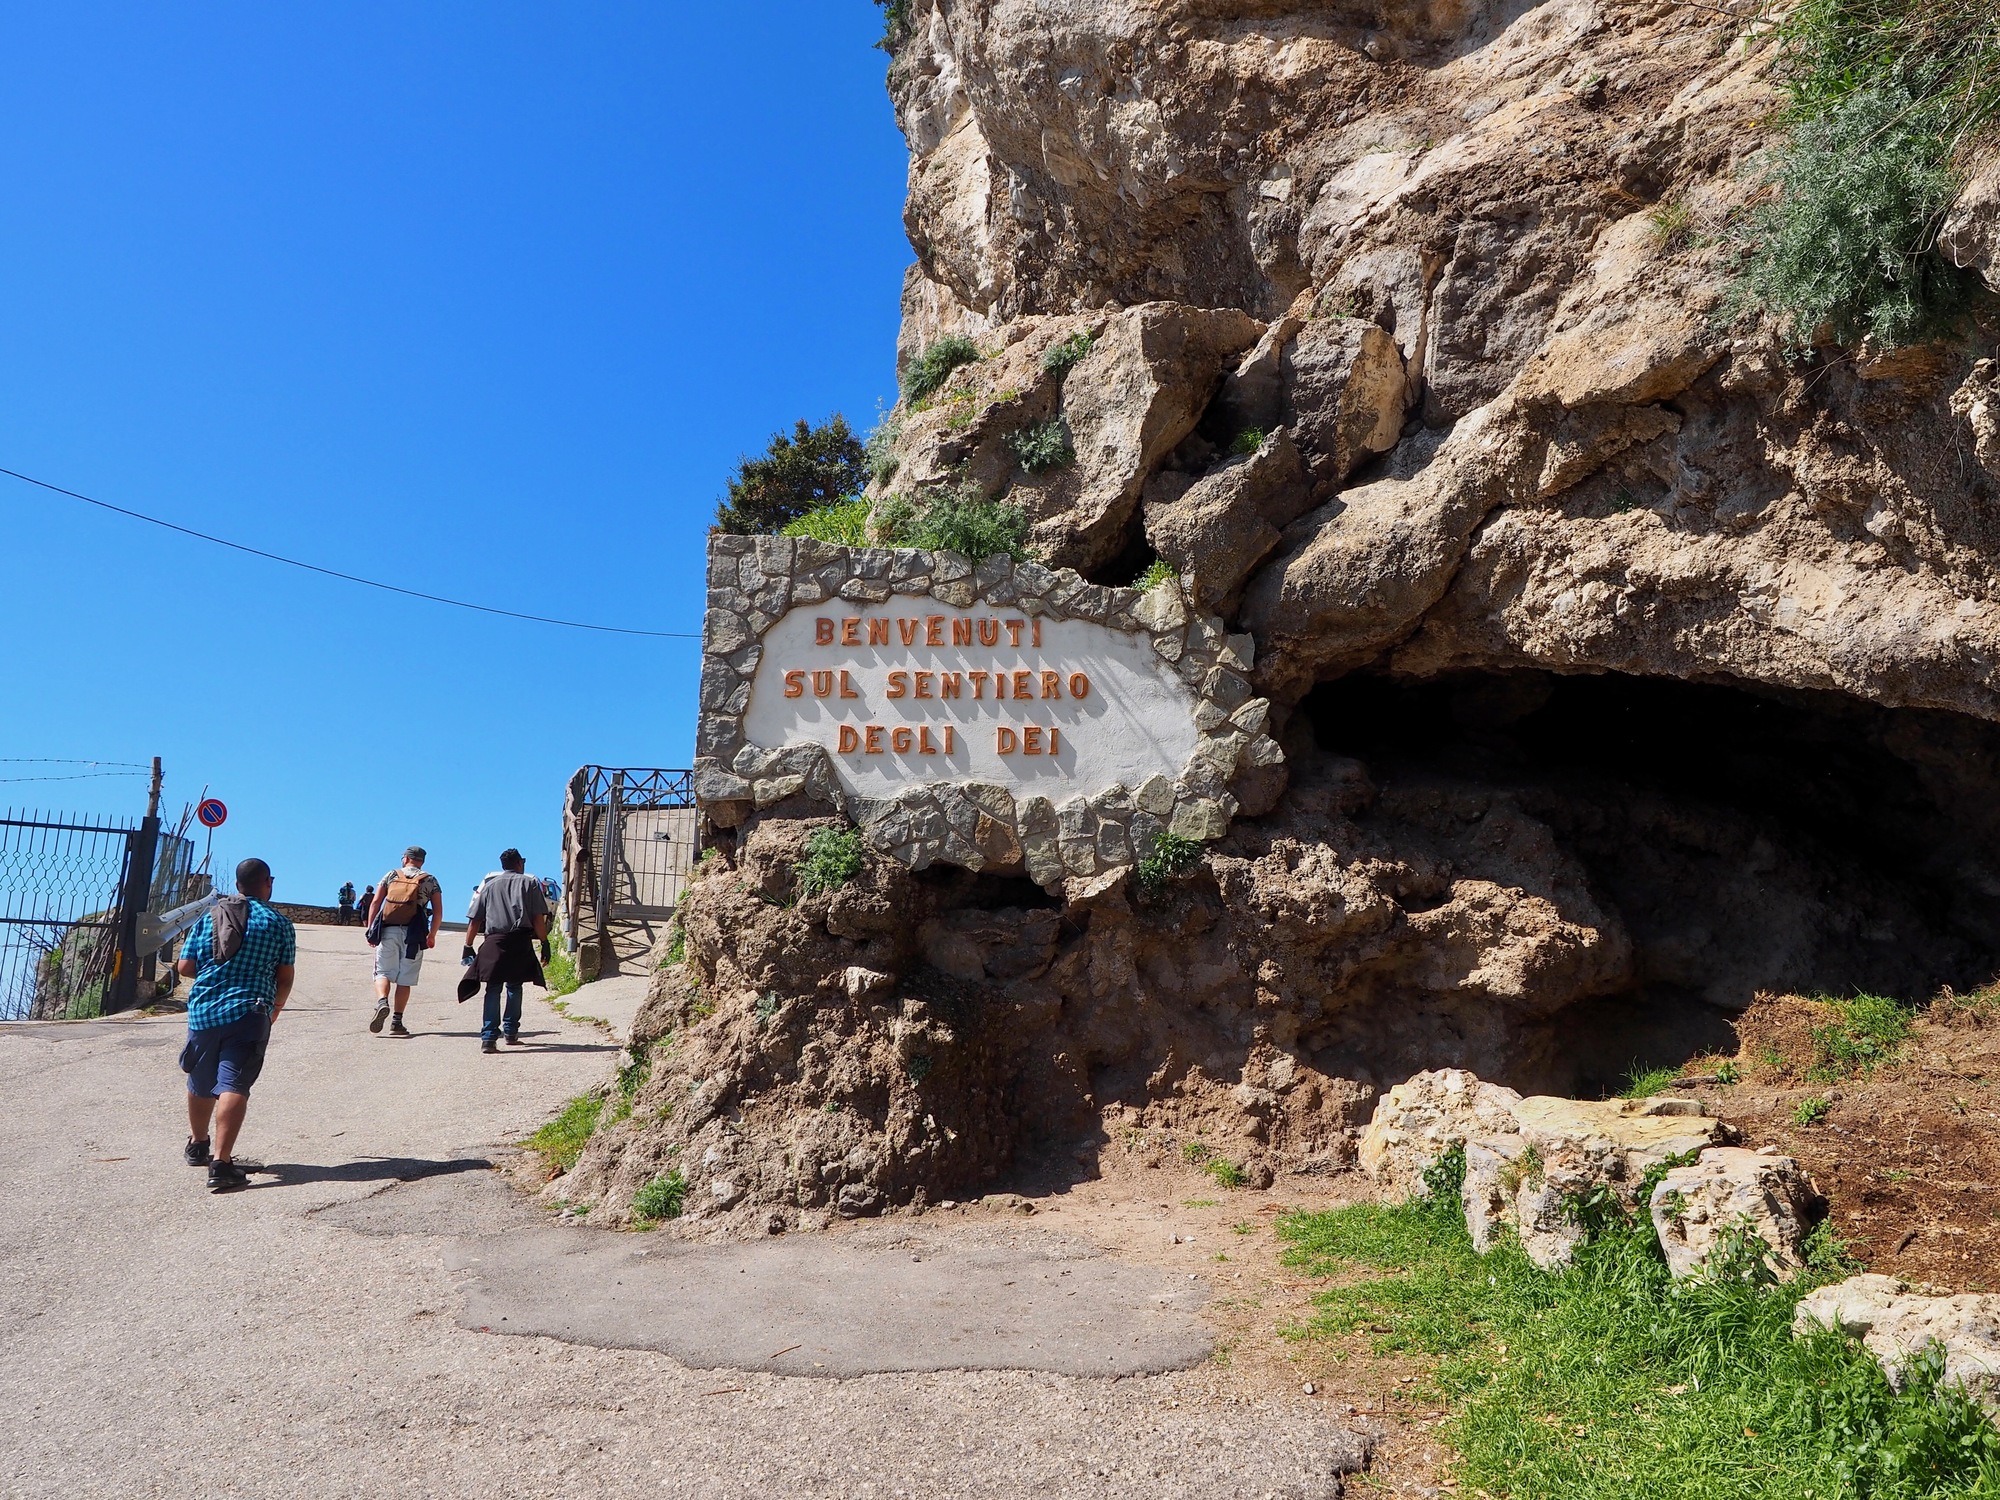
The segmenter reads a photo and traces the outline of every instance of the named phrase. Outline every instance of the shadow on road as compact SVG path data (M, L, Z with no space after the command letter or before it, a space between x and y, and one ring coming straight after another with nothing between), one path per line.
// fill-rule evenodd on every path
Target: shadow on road
M543 1042L534 1038L561 1034L556 1032L525 1032L521 1034L528 1039L527 1045L519 1048L503 1048L503 1054L512 1053L527 1055L538 1053L598 1053L623 1051L622 1045L614 1042L595 1043ZM412 1042L429 1037L458 1040L477 1041L480 1036L479 1030L418 1030L413 1028Z
M276 1178L275 1182L254 1182L252 1187L271 1187L336 1182L412 1181L467 1172L490 1170L493 1163L484 1157L432 1159L400 1157L376 1157L332 1165L289 1163L270 1163L251 1170L254 1176Z

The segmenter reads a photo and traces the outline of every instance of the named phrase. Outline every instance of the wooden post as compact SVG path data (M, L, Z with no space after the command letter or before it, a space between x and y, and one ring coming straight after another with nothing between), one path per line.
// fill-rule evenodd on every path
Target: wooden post
M615 894L615 871L621 848L620 808L624 781L624 771L614 772L603 820L603 837L598 876L596 911L599 952L598 977L607 977L618 973L618 963L611 935L611 909Z

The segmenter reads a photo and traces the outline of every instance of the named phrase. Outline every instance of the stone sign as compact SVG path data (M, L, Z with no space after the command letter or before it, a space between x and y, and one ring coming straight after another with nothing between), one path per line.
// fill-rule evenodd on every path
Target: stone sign
M1269 704L1250 693L1248 637L1227 637L1219 621L1192 615L1172 582L1145 592L1093 585L1075 574L997 557L978 564L950 552L835 547L807 540L712 536L695 785L703 809L721 826L736 826L754 810L845 811L874 848L920 870L938 859L975 869L1021 869L1046 886L1135 863L1162 831L1198 839L1218 838L1239 808L1239 781L1282 777L1282 752L1264 732Z

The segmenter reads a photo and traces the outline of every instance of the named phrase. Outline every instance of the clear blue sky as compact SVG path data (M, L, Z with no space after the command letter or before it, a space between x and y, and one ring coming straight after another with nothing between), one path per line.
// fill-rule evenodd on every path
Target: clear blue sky
M704 531L731 465L795 419L842 411L864 433L892 392L905 154L885 95L877 9L866 0L765 0L758 4L109 4L67 0L1 10L0 466L328 567L521 610L652 629L699 629ZM326 901L343 878L372 879L414 840L455 895L517 843L541 872L556 870L561 789L580 763L681 767L691 755L697 643L631 640L500 621L359 589L184 540L0 478L0 756L166 762L170 810L208 787L231 807L216 855L269 857L282 899ZM0 782L0 805L137 813L140 781ZM0 777L69 769L3 764Z

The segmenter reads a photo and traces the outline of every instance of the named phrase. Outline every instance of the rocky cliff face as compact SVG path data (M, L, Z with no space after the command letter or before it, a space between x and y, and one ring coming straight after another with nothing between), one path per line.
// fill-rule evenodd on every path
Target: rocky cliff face
M593 1146L578 1187L611 1212L673 1152L730 1185L716 1213L874 1208L983 1183L1029 1153L1046 1162L1200 1130L1256 1172L1340 1163L1377 1090L1426 1066L1459 1066L1530 1088L1602 1085L1632 1061L1687 1057L1761 989L1926 991L1985 980L2000 960L2000 592L2000 378L1991 308L1971 345L1793 351L1755 314L1731 310L1735 223L1756 193L1775 99L1768 46L1712 6L1458 0L914 0L889 85L911 152L902 356L964 334L982 353L929 398L900 407L884 496L968 483L1026 509L1043 559L1119 585L1165 558L1195 602L1250 634L1292 777L1213 849L1203 871L1157 894L1078 880L1053 893L999 876L881 874L900 923L744 901L778 885L796 824L751 825L690 897L690 979L718 1012L703 1020L675 975L657 997L655 1033L687 1027L656 1091L724 1081L699 1122ZM2000 195L1977 179L1948 222L1947 252L1999 282ZM1076 461L1029 474L1010 437L1060 419Z

